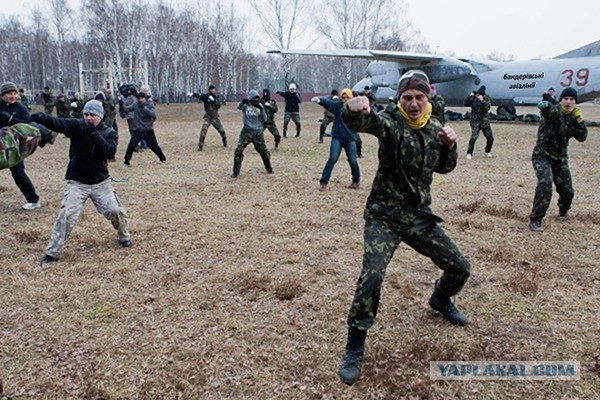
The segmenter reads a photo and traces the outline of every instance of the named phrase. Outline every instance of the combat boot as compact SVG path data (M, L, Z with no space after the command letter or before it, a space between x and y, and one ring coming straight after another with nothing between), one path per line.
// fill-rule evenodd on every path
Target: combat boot
M429 305L435 310L441 313L444 318L449 322L455 325L466 326L468 321L465 315L457 309L450 299L450 298L439 286L439 280L436 280L434 292L433 293L429 300Z
M351 386L358 381L361 375L361 366L364 354L364 346L367 334L367 331L363 331L353 328L349 328L348 333L348 339L345 350L343 359L338 372L341 380L346 384Z

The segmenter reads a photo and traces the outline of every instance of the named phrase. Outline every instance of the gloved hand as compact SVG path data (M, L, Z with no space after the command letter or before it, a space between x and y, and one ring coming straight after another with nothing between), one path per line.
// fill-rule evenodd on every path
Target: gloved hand
M243 98L245 99L242 99L241 103L245 105L246 104L248 104L249 100L247 98Z
M319 97L314 97L310 100L313 102L318 104L320 102Z
M264 105L264 107L269 107L270 109L271 105L270 102L265 102Z
M76 102L73 102L69 105L74 109L78 108L77 107L77 103Z
M584 118L580 109L576 108L572 111L571 115L576 118L575 119L577 123L581 124L584 122Z
M125 102L121 99L120 100L119 98L118 103L121 107L124 103Z
M547 101L541 101L537 104L537 108L541 110L546 108L550 107L550 103Z
M5 111L4 110L1 114L0 112L0 121L7 123L10 123L11 119L12 121L13 116L9 113Z
M30 121L42 124L46 121L47 117L47 115L46 114L42 112L37 112L39 113L32 114L30 117Z
M214 102L215 98L211 95L208 96L209 100Z

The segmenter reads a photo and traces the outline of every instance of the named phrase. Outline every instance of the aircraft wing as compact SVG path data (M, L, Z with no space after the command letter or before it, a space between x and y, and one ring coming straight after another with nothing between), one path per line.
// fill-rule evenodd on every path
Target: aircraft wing
M396 62L406 64L416 64L423 65L431 62L443 60L444 56L422 53L418 53L395 51L356 49L303 50L289 49L273 49L266 52L270 54L295 55L304 55L321 56L340 57L357 58Z

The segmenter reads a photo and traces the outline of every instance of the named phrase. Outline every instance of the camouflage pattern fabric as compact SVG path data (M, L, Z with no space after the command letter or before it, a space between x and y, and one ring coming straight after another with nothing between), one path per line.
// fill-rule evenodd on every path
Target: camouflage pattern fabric
M50 92L42 92L41 94L43 102L44 109L46 114L51 115L53 109L55 105L55 103L52 97L52 92L48 91Z
M374 323L378 310L381 288L387 267L400 243L404 242L419 253L431 259L443 272L439 281L440 289L446 294L450 296L454 295L460 291L470 275L470 266L457 247L438 225L428 216L424 214L418 216L413 227L409 228L404 225L381 219L368 219L365 225L364 234L364 245L363 266L358 281L353 301L348 316L348 323L349 327L361 330L368 330Z
M469 95L465 101L464 106L471 106L471 117L470 121L471 131L471 136L466 154L472 154L474 150L474 147L479 135L479 131L482 131L486 139L485 153L491 152L494 139L488 116L489 111L491 107L491 100L488 95L484 95L482 102L473 95Z
M431 98L430 102L432 105L432 116L436 117L442 124L445 124L446 120L445 119L445 101L443 97L437 94L435 96Z
M547 101L551 104L554 105L559 104L560 101L558 100L556 96L552 96L550 93L546 92L542 94L542 100Z
M267 116L267 121L263 125L263 131L268 130L273 136L275 140L275 146L277 147L281 140L281 136L276 125L275 120L275 115L278 111L278 107L276 101L272 99L267 101L262 97L260 101L264 109ZM269 106L265 106L268 102Z
M56 105L57 115L58 117L67 118L72 118L71 111L72 110L70 104L65 100L57 100Z
M72 114L73 118L83 118L83 109L85 105L86 102L82 99L78 100L74 98L72 100L71 98L71 103L76 103L77 106L72 108Z
M530 220L535 221L542 221L550 205L552 194L552 184L556 185L556 190L559 196L558 203L559 211L564 214L570 209L575 193L572 184L567 152L569 140L573 138L580 142L584 142L587 138L587 127L583 122L578 123L572 114L564 114L560 104L540 110L543 118L538 129L537 141L533 151L532 161L537 178L537 183Z
M24 94L23 93L19 94L19 100L27 109L29 111L31 110L31 106L30 106L28 97Z
M219 133L222 139L223 145L226 146L227 144L226 132L225 131L219 117L217 112L216 116L210 117L207 112L203 118L203 123L200 134L198 147L202 148L204 144L208 129L211 125L214 126Z
M21 123L11 126L7 126L0 129L0 169L4 169L12 167L16 165L35 152L41 139L41 135L40 130L28 124Z
M427 256L444 272L440 281L440 288L446 295L451 296L459 292L470 275L470 266L457 247L437 224L441 219L433 214L430 209L431 200L430 189L434 172L443 173L451 172L457 165L457 146L449 150L436 135L442 126L434 117L422 129L412 130L405 123L397 106L389 106L385 111L367 116L351 113L345 106L342 112L342 119L350 129L375 135L379 141L379 165L364 213L365 221L363 266L348 318L348 326L365 331L374 323L379 302L380 291L386 268L399 244L404 242L421 254Z
M116 102L113 96L108 92L107 92L104 100L102 101L104 112L103 122L109 127L113 127L114 128L116 120L117 112Z
M324 136L326 132L327 126L332 123L333 123L333 114L326 110L325 110L323 118L321 121L320 127L319 136L320 141L322 141Z
M254 147L261 157L268 172L272 169L270 161L270 154L265 143L263 134L261 131L255 132L244 129L242 129L234 155L234 159L233 174L239 174L243 159L243 153L246 147L251 143L255 146Z

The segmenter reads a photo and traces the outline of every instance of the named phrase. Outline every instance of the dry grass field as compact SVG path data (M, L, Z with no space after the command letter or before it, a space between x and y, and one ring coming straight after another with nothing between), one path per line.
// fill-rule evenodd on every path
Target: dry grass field
M341 383L336 373L346 339L346 316L361 266L363 209L377 165L377 140L363 133L364 157L359 160L363 179L359 190L347 189L351 172L343 154L336 166L327 192L318 191L318 180L328 155L329 139L318 145L318 122L323 110L314 104L302 105L303 136L284 140L279 151L271 151L275 175L266 174L258 154L248 146L239 179L230 178L234 150L241 126L241 113L230 103L221 112L231 146L223 148L216 130L210 128L204 152L195 151L203 112L200 104L158 105L157 137L168 159L164 165L149 151L134 154L130 170L121 166L128 136L125 124L120 122L121 140L111 176L129 181L113 184L128 212L133 246L126 250L117 245L113 228L88 202L60 261L45 268L38 267L64 192L69 140L59 135L55 144L39 150L24 163L44 206L31 213L19 209L24 200L7 170L0 172L0 241L0 378L4 384L4 399L86 399L91 400L168 399L600 399L600 175L598 171L600 128L590 128L587 143L570 142L570 160L576 193L570 221L556 222L556 193L541 234L530 233L527 224L536 181L530 158L537 128L535 124L493 123L496 140L493 159L483 158L484 136L479 137L473 161L463 159L470 132L468 122L450 123L459 133L460 161L454 173L434 178L432 210L445 219L444 227L472 263L472 277L455 301L472 321L468 328L452 327L426 305L439 271L430 261L401 244L388 269L378 318L368 337L362 379L352 388ZM580 381L482 381L445 382L429 380L430 360L580 361ZM600 106L582 105L585 118L600 122ZM266 133L266 142L271 150L274 138Z

